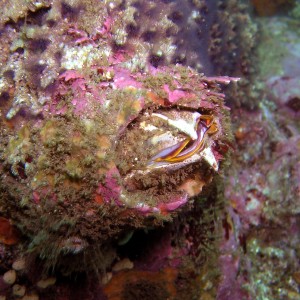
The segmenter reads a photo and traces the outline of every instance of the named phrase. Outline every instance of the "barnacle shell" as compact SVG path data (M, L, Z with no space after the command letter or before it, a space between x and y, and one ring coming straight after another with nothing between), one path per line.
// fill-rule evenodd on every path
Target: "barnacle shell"
M132 73L117 65L92 69L90 73L84 74L69 70L61 74L51 101L45 102L41 118L30 119L25 123L16 124L16 129L12 131L3 158L6 173L1 178L1 184L11 201L6 202L10 210L17 212L14 217L32 241L29 247L31 252L39 253L40 257L55 257L54 261L58 265L67 263L57 257L70 254L83 255L112 251L111 243L121 238L125 233L150 226L159 226L163 220L169 220L196 195L208 184L217 173L224 151L229 135L227 120L228 113L215 78L205 78L189 68L176 67L151 70L147 73ZM222 82L229 82L231 78L218 78ZM110 264L111 260L98 260L103 264ZM45 221L39 214L49 216ZM176 152L167 155L174 148ZM26 206L26 216L22 211ZM114 255L109 254L112 260ZM196 147L198 139L200 144Z

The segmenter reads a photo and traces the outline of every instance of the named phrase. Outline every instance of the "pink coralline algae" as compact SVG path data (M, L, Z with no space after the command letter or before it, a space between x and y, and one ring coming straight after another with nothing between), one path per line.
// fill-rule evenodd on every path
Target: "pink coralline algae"
M118 204L121 205L121 203L119 199L121 191L121 187L118 183L118 178L120 181L120 175L118 169L114 167L108 171L105 176L105 183L100 185L97 191L97 194L101 195L102 198L105 202L110 203L110 201L113 201Z
M299 227L297 219L299 212L299 147L300 143L299 128L291 110L281 103L275 102L278 106L277 111L261 104L261 111L251 112L239 110L233 112L233 117L238 116L235 133L236 143L240 153L232 162L232 167L226 182L225 195L228 200L229 205L226 209L227 213L223 221L223 240L220 246L221 251L220 264L223 270L222 279L219 289L218 299L254 299L258 293L269 298L279 298L283 295L293 295L293 290L294 274L298 274L299 263L294 248L298 249L299 241ZM285 93L279 94L277 99L284 99ZM269 288L271 282L275 285L277 289ZM284 82L278 80L277 85L283 86ZM262 283L265 288L261 290ZM275 89L274 94L278 93Z
M282 77L274 77L270 79L267 84L270 89L270 98L275 100L273 101L282 109L286 110L291 117L295 118L299 118L300 114L300 87L299 89L300 81L300 76L291 77L287 76Z
M67 0L21 3L19 13L10 4L0 20L0 43L2 47L0 90L0 168L0 216L20 232L11 249L4 254L17 252L14 257L21 256L26 262L28 282L34 282L40 275L40 265L44 277L52 274L83 276L89 281L97 277L96 291L98 299L113 299L109 291L101 286L110 275L121 283L114 285L125 295L136 292L140 300L139 291L155 291L154 299L192 299L203 290L216 295L219 280L216 244L222 208L222 178L232 146L230 110L225 103L224 85L239 81L240 70L226 74L234 76L205 76L212 73L213 64L222 65L218 57L228 43L218 44L219 36L225 32L213 24L216 18L231 29L233 19L224 20L224 7L208 1L181 2L167 1L119 1ZM179 45L184 33L177 24L181 18L192 24L193 34L204 29L205 18L212 29L184 52ZM125 256L125 270L136 267L129 276L116 272ZM251 50L247 41L239 53L241 63L249 58L242 54ZM52 294L61 298L65 287L64 283L59 283ZM240 33L230 30L230 35L224 35L224 40L233 42ZM235 258L224 261L236 272ZM191 12L180 15L180 4ZM176 63L190 60L192 68ZM240 7L235 2L230 1L232 7ZM71 291L68 299L77 299L73 295ZM246 209L241 205L237 209L242 212ZM145 277L136 279L136 273ZM211 48L205 50L200 44ZM226 281L229 286L232 276ZM169 284L164 290L164 281Z
M8 175L1 178L2 185L11 199L18 199L17 190L22 189L22 199L29 211L29 215L34 216L39 210L48 211L51 216L49 224L38 218L26 217L21 214L17 218L19 223L26 228L26 234L32 237L31 250L44 256L51 251L49 245L46 250L38 239L56 240L52 248L58 258L61 253L70 253L75 246L67 250L65 240L81 240L81 250L92 248L95 242L110 246L111 240L118 240L125 232L147 227L150 217L152 226L158 226L165 220L172 220L183 208L190 209L193 203L193 198L201 193L202 189L210 184L219 171L220 165L226 154L230 137L230 128L228 118L228 109L224 104L224 95L220 93L217 81L227 83L236 79L227 77L213 78L205 77L188 68L178 66L153 69L149 72L132 72L116 64L107 67L94 65L84 73L77 70L67 70L58 77L51 100L45 103L38 119L27 120L26 124L16 126L17 130L11 133L4 155L3 164ZM14 200L10 209L18 209L20 201ZM60 236L60 228L67 228L67 236ZM94 242L87 242L91 235ZM115 230L110 230L112 221Z

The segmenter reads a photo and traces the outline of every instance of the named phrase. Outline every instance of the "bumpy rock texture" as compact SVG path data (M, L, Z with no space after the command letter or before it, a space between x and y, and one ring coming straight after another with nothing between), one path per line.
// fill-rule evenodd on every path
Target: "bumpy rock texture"
M56 261L63 254L83 252L85 256L96 244L100 255L126 232L157 225L171 217L173 211L187 203L189 197L199 194L204 186L210 183L225 153L230 134L227 111L223 105L223 95L216 90L215 79L201 77L192 70L180 67L153 70L153 74L132 73L116 66L107 68L94 66L86 77L72 70L60 74L58 86L50 102L44 104L43 111L33 120L25 118L26 123L14 132L7 127L8 134L2 136L3 143L7 145L3 152L2 177L1 182L3 199L2 206L20 226L25 234L33 237L28 249L37 253L53 266L64 262ZM105 256L100 262L109 265L111 261ZM171 152L169 160L163 151ZM195 185L199 186L197 191L191 191ZM38 216L49 215L46 219Z
M258 107L260 86L255 83L264 75L255 73L255 47L257 39L257 27L249 17L249 7L234 0L222 1L132 1L54 0L50 1L18 1L1 3L0 32L0 127L0 251L1 265L0 294L9 297L21 296L45 299L209 299L225 296L233 286L238 300L249 295L246 289L239 289L245 280L237 275L237 262L226 249L240 250L240 245L232 235L234 224L224 206L224 192L221 178L229 151L235 147L231 133L229 112L222 89L237 77L241 77L239 82L230 85L226 91L228 106L235 110L236 106ZM244 223L257 224L260 214L256 211L245 218ZM3 276L8 272L15 274L14 286L7 284ZM291 97L285 106L294 109L298 102ZM227 197L239 198L228 186ZM230 178L234 176L239 164L235 163ZM247 209L242 206L237 210L241 216ZM233 285L234 277L239 279L237 286ZM15 267L19 261L23 262L22 268ZM281 84L270 82L279 88ZM75 275L67 279L61 276Z

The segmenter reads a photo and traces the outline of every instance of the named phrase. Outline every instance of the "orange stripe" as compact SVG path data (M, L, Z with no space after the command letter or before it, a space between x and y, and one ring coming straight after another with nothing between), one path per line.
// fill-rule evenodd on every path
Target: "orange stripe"
M173 163L177 162L181 162L188 158L192 156L198 151L202 151L204 147L204 136L202 140L199 144L193 151L189 152L185 155L179 157L175 157L167 160L167 162L171 162Z
M180 146L176 149L170 153L170 154L163 157L159 157L155 160L156 162L167 161L170 159L171 159L177 156L186 146L190 141L191 139L190 140L189 138L184 141L183 142L181 146Z

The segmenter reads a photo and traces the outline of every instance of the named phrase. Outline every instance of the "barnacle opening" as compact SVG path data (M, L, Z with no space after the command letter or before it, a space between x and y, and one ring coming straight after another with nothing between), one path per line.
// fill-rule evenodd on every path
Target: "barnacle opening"
M141 200L147 204L154 206L161 202L167 202L179 194L181 198L185 195L192 196L199 194L204 186L211 181L213 174L218 168L218 163L211 149L218 132L219 121L212 114L204 113L199 110L179 107L170 107L168 108L159 108L150 112L145 110L128 126L118 142L116 149L116 165L121 175L126 192L125 197L133 199L132 194L138 194L137 199L133 206L141 205Z
M212 114L203 113L194 109L190 109L177 107L161 108L151 111L143 111L140 116L130 123L118 142L117 148L118 164L119 171L122 175L126 175L133 170L145 170L151 168L151 162L159 162L163 161L167 163L183 162L198 152L201 152L212 144L211 137L218 132L219 122ZM189 150L190 146L194 146Z

